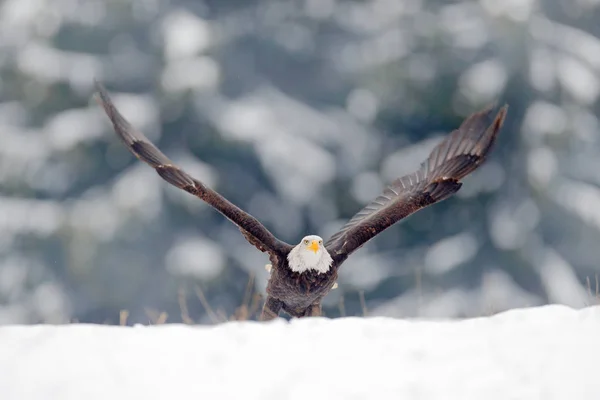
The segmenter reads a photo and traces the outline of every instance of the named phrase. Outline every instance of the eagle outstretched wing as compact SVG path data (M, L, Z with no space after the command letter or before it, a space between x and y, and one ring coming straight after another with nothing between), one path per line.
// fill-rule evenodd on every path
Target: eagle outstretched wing
M240 231L249 242L263 252L269 252L282 253L290 250L290 245L278 239L254 217L237 207L222 196L188 174L177 166L155 146L149 140L144 134L137 130L125 119L112 102L106 90L99 82L95 81L95 87L98 94L98 99L112 123L115 131L121 140L136 157L153 167L162 178L171 184L192 194L205 201L239 227Z
M507 104L499 110L491 124L490 119L494 106L489 107L468 117L457 130L453 131L439 144L434 149L419 170L396 180L385 189L383 193L359 212L338 232L331 237L325 244L328 251L334 258L343 259L359 248L375 236L398 221L425 207L441 201L456 193L461 187L461 179L476 169L483 162L493 145L507 113Z

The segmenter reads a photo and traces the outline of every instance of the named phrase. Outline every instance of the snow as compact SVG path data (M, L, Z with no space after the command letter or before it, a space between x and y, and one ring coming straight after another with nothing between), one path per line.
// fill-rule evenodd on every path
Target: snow
M214 326L163 325L126 327L79 324L56 326L5 326L0 329L0 396L3 400L60 399L243 399L445 399L528 399L592 399L599 394L598 363L600 359L600 305L577 310L564 306L552 305L534 308L511 310L494 316L463 320L403 320L379 317L365 318L278 320L267 323L249 322L232 322Z

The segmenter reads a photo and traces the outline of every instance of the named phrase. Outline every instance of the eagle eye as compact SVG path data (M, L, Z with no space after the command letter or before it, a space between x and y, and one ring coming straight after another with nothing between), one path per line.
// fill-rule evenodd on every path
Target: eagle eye
M319 244L323 244L323 241L321 240L319 240Z
M304 244L308 245L309 244L309 240L304 240Z

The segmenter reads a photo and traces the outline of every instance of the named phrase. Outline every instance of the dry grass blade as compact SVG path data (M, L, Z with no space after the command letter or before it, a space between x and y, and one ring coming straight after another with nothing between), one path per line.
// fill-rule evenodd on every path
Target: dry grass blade
M367 316L368 311L367 308L365 297L364 290L360 290L362 291L359 291L359 297L363 316Z
M247 306L246 305L242 305L238 307L237 307L235 311L233 316L229 319L231 320L240 321L245 321L249 319L249 311Z
M146 308L144 310L152 325L153 324L158 325L166 323L168 316L169 315L165 312L160 312L154 309Z
M228 319L227 313L222 309L220 308L216 310L216 315L217 317L219 322L223 322L228 321L229 317Z
M250 311L249 309L252 298L252 294L254 283L254 279L255 277L253 273L251 273L248 280L244 296L243 302L236 310L232 319L240 321L247 320L250 318Z
M343 295L339 298L338 306L340 313L340 317L345 317L346 315L345 304L345 300Z
M252 297L252 301L250 306L249 309L249 316L253 315L258 312L263 302L263 296L259 293L255 293Z
M208 302L201 288L197 285L195 285L194 288L196 294L212 322L216 324L217 323L222 322L214 311ZM224 319L227 320L227 318Z
M589 276L586 276L586 287L588 294L589 297L591 298L595 297L594 296L592 292L590 278Z
M589 276L586 277L586 289L589 297L592 301L594 303L600 304L600 282L599 275L595 273L595 287L593 291L592 289L592 285L591 280Z
M415 288L417 292L417 313L420 314L422 306L422 271L420 267L415 268Z
M168 318L168 313L166 312L161 312L155 322L155 324L159 325L161 324L165 324Z
M119 325L122 326L126 326L127 324L127 320L129 315L129 311L127 310L121 310L119 314Z
M255 276L254 273L251 273L248 280L244 296L244 299L243 304L247 306L249 306L252 297L252 293L254 285Z
M178 292L178 301L180 309L181 314L181 318L184 323L190 325L194 324L194 323L193 319L189 316L188 306L187 308L186 292L184 288L182 287L181 286Z

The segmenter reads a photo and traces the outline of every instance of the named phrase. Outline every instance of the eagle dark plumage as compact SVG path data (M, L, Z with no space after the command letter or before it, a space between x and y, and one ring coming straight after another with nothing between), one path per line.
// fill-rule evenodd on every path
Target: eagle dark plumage
M136 157L153 167L165 181L202 199L238 226L244 237L260 251L268 253L272 267L267 289L267 297L261 316L261 321L276 318L282 310L295 317L314 316L321 315L321 302L336 282L339 268L347 257L378 234L397 222L423 208L446 199L458 191L462 184L460 180L480 166L490 151L503 124L507 111L507 105L503 106L492 120L492 106L470 116L433 149L428 158L417 171L397 179L386 188L383 193L360 211L338 232L325 242L318 236L306 236L298 245L293 246L278 239L256 219L178 167L120 114L102 85L95 81L99 100L120 139Z

